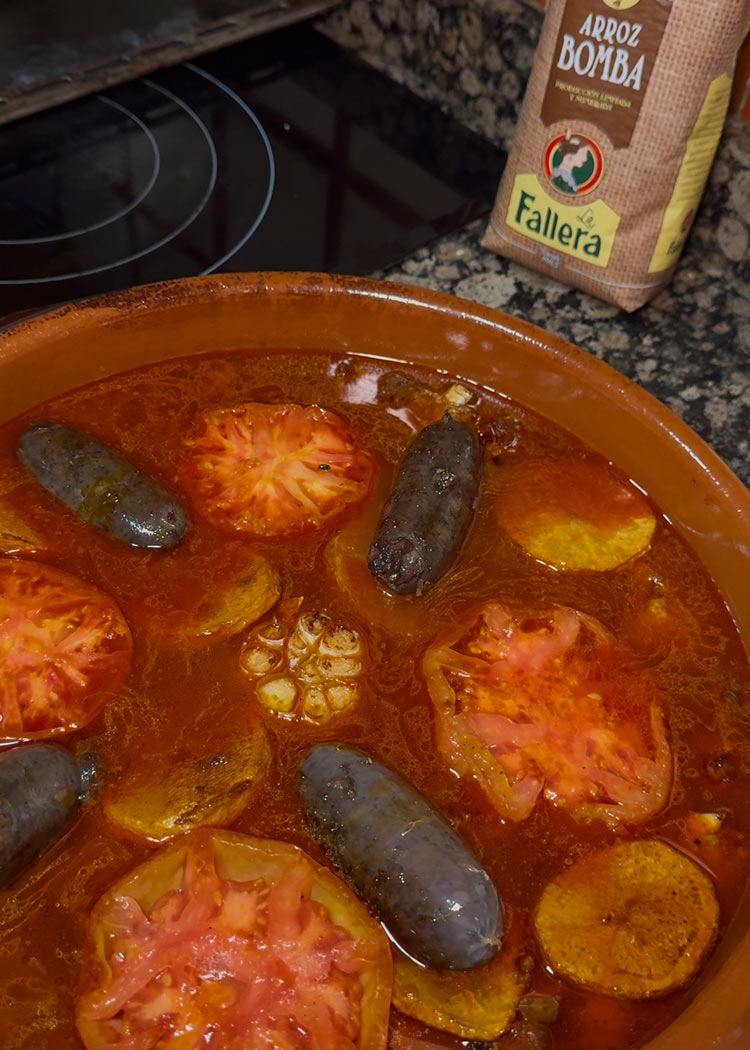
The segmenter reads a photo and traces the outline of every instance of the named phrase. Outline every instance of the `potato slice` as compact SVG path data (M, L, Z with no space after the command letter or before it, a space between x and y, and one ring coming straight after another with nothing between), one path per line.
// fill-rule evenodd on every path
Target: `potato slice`
M519 923L514 923L506 930L502 950L487 963L471 970L459 971L438 970L419 965L397 949L393 948L394 964L394 983L391 1004L401 1012L423 1023L466 1039L494 1040L507 1030L515 1017L519 1000L527 985L530 960L523 959Z
M559 974L600 993L631 999L643 999L662 994L684 984L696 973L715 938L719 919L719 908L710 876L691 859L663 841L624 841L580 859L560 873L544 890L534 917L535 930L548 964Z
M572 460L529 463L518 469L496 503L495 512L500 523L510 537L535 559L560 571L609 571L625 563L648 547L657 521L647 501L635 488L622 483L604 464Z
M161 610L157 616L149 609L149 625L162 641L174 645L198 645L215 642L236 635L250 626L274 606L282 593L279 571L262 555L252 552L244 565L235 570L225 585L207 588L198 599L190 592L174 594L172 608Z
M152 776L116 786L103 803L107 816L126 830L151 842L159 842L202 826L226 826L236 819L246 807L263 778L270 762L271 752L266 733L262 727L256 727L249 736L202 758L195 758L171 763L169 767Z

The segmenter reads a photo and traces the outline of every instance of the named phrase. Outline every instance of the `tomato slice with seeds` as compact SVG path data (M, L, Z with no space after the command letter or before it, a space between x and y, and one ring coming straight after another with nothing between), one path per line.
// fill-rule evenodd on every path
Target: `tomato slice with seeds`
M226 832L200 830L161 851L117 883L94 907L85 946L80 991L76 1006L76 1023L86 1050L174 1050L204 1046L230 1050L381 1050L386 1046L392 971L389 943L381 927L343 882L293 845Z
M0 742L41 738L84 727L98 714L128 673L132 658L132 641L129 628L117 604L100 589L67 572L39 562L0 557Z
M288 535L317 528L348 506L363 499L368 493L375 463L370 455L358 446L343 419L334 412L318 406L250 403L205 412L200 421L200 433L188 442L183 476L204 516L220 527L254 536Z
M596 619L569 607L517 608L495 601L473 610L427 651L422 665L436 713L439 749L457 772L477 779L503 818L519 821L528 817L541 795L581 819L600 818L612 827L642 821L660 811L668 802L673 766L658 693L650 677Z

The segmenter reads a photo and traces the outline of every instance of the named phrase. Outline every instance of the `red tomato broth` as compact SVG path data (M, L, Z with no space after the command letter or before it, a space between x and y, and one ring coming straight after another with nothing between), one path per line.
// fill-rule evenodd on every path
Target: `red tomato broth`
M313 743L327 739L358 744L411 779L451 820L483 861L513 914L528 915L546 882L571 859L614 838L601 822L583 823L542 801L521 824L502 823L476 784L458 780L435 751L432 707L417 665L430 640L472 605L508 596L571 606L597 618L644 663L666 701L667 722L678 772L671 805L643 826L621 834L664 837L706 864L714 875L725 930L745 886L750 826L750 732L742 698L750 695L750 670L728 614L702 568L661 516L649 551L615 571L559 574L530 560L501 530L492 512L517 457L566 457L600 462L598 456L536 415L484 392L474 392L481 431L494 416L515 438L486 461L484 485L476 520L456 565L424 598L425 620L410 615L420 599L397 599L411 613L389 630L388 616L367 618L368 605L337 588L326 547L341 529L373 517L370 501L350 508L315 533L255 541L225 535L198 514L177 480L183 440L198 413L248 400L318 404L339 413L389 477L413 434L402 410L351 400L389 369L381 363L287 354L248 357L241 353L174 361L144 368L74 391L0 429L0 495L46 543L38 558L90 581L113 597L131 625L135 644L133 667L118 697L86 728L67 740L75 754L90 748L101 756L104 784L164 753L203 756L260 722L269 730L275 757L263 786L231 830L290 841L322 861L322 852L305 829L295 783L299 761ZM243 635L209 644L162 645L149 636L144 610L168 605L171 597L218 587L252 552L260 552L280 570L283 596L300 596L353 625L366 641L365 687L357 707L320 728L273 717L254 700L237 662ZM153 851L107 822L95 802L37 862L0 894L0 995L4 1050L79 1050L72 1010L87 914L107 888ZM84 523L31 480L13 455L22 428L41 416L78 427L117 448L186 502L192 525L183 543L168 552L134 551ZM590 995L547 976L537 956L532 986L559 994L562 1008L553 1028L556 1050L633 1050L666 1025L690 999L690 987L653 1002L631 1003ZM677 643L667 640L656 655L646 639L639 653L638 618L657 588L656 577L681 612ZM686 823L689 811L728 810L718 845L696 845ZM737 758L735 779L717 782L706 773L705 764L727 749ZM433 374L399 368L435 390L449 381ZM437 1044L461 1045L450 1036L435 1036ZM471 581L469 594L456 581Z

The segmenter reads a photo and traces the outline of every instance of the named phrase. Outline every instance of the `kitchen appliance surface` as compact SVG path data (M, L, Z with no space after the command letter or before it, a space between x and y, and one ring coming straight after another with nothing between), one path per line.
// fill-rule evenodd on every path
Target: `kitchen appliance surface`
M126 4L102 4L92 0L79 0L74 6L58 0L36 0L31 7L22 0L5 0L0 7L0 123L4 123L211 50L315 15L337 5L338 0L131 0Z
M420 246L489 211L504 152L460 126L440 110L354 58L304 23L284 28L0 127L0 316L65 302L89 295L168 278L241 270L291 269L366 274L397 261Z

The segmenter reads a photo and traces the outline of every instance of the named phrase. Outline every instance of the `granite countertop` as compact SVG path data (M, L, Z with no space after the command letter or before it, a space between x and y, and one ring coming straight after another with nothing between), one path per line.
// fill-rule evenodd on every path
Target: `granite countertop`
M478 221L423 248L397 266L374 276L440 290L497 308L559 334L592 353L642 385L684 419L724 459L745 484L750 486L750 131L750 125L734 115L728 119L702 204L673 280L652 302L631 314L496 255L480 245L486 222ZM323 31L422 96L433 100L472 129L509 149L542 20L539 9L521 0L349 0L318 25Z

